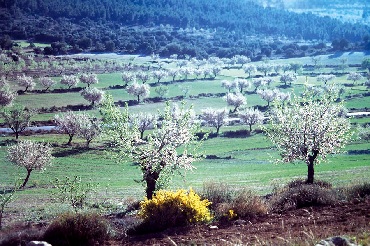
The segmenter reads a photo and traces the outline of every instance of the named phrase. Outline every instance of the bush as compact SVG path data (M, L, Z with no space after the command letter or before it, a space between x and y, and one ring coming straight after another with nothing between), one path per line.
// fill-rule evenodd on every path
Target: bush
M236 190L230 186L224 183L217 183L211 182L209 183L204 183L203 186L202 197L203 197L207 199L211 202L210 208L215 209L219 204L226 203L230 203L235 196Z
M249 219L253 218L267 214L268 209L266 205L259 196L257 196L251 191L245 189L241 189L238 193L232 200L231 202L227 203L223 203L219 204L215 210L216 217L222 220L226 218L226 219L230 220L237 219Z
M224 137L229 138L242 138L249 137L251 135L250 131L246 130L237 130L233 131L226 131L223 133Z
M231 220L239 218L251 218L262 215L267 213L267 207L260 197L255 195L252 191L245 189L237 189L226 184L220 183L208 183L203 186L203 196L212 202L212 207L215 211L215 217L219 219L227 219Z
M63 245L93 245L97 243L101 243L110 237L109 236L108 231L109 227L108 222L103 218L97 214L89 213L82 214L74 213L66 213L61 215L55 220L51 223L45 232L44 236L44 240L48 242L54 246Z
M370 197L370 183L362 183L364 184L355 185L348 188L346 193L349 200L353 200L351 199Z
M297 179L290 182L289 182L287 186L290 188L300 187L301 186L307 184L306 181L306 180L301 179ZM314 184L322 188L330 189L332 188L332 184L328 182L321 180L316 180L315 179Z
M271 202L271 209L276 212L279 212L292 209L315 206L320 206L331 205L335 204L338 200L335 191L326 187L331 187L331 185L325 182L320 182L312 184L308 184L301 180L297 180L291 182L281 190L275 192L272 197Z
M37 241L42 240L42 231L38 229L33 228L29 228L25 229L21 227L22 228L10 228L8 229L12 231L10 233L6 233L6 235L2 238L0 238L0 246L14 246L25 245L27 242L36 240ZM19 230L21 229L22 231Z
M140 203L140 207L139 216L144 220L143 223L142 229L149 229L155 231L163 230L170 227L187 225L192 223L207 222L211 220L212 216L208 208L211 203L207 200L201 200L200 196L196 194L193 190L187 191L182 189L175 192L163 190L156 192L152 199L146 199Z

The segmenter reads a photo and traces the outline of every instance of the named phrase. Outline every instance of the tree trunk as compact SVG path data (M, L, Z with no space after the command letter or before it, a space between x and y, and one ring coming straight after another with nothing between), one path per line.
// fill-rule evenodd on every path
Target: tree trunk
M149 170L144 177L147 186L146 187L146 195L148 199L152 199L154 193L156 188L156 183L159 177L159 173L157 172L149 173Z
M20 188L23 189L26 185L29 179L30 175L32 171L32 169L28 169L30 170L27 170L27 175L23 183Z
M74 135L72 134L73 135L69 135L69 142L68 140L67 145L71 145L72 140Z
M252 131L252 124L249 124L250 130L251 133Z
M314 180L314 165L313 163L309 163L308 166L308 170L307 179L306 183L311 184L313 184Z
M0 231L2 228L2 220L3 212L3 208L0 208Z
M17 131L15 131L15 136L17 140L19 137L19 132Z
M314 150L312 155L309 155L308 157L307 164L308 168L307 179L306 183L309 184L313 184L314 180L314 162L319 152L318 150Z
M217 126L216 129L216 134L218 137L219 134L220 126Z
M137 100L139 104L140 102L140 97L141 96L137 95Z
M86 143L86 148L89 148L89 146L92 140L87 140Z

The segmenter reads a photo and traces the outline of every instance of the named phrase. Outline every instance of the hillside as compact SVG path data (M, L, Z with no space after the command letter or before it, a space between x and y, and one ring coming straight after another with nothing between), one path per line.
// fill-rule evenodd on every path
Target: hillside
M157 53L163 56L169 56L173 54L207 57L211 55L222 57L231 57L236 54L247 55L251 57L270 56L274 53L286 53L282 45L295 40L314 40L315 44L342 40L345 44L336 49L361 49L366 48L367 41L362 42L364 37L370 32L368 26L345 23L329 18L320 17L309 13L299 14L276 8L266 8L251 1L236 1L224 0L220 1L172 0L157 1L153 0L118 1L114 0L67 1L53 0L49 1L23 0L1 0L0 5L0 35L8 35L13 39L24 39L34 42L58 43L48 53L53 54L74 53L84 51L109 52L114 51L135 54L146 54ZM306 47L293 55L300 56L305 55Z

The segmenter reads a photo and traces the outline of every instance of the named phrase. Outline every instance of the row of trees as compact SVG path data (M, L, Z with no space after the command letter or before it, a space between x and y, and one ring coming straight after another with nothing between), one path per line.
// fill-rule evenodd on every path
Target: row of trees
M154 131L149 133L147 138L143 139L137 123L130 121L130 115L127 106L123 112L113 104L113 99L109 98L102 106L103 121L107 124L105 130L114 147L114 152L121 161L124 157L128 157L140 167L146 187L146 193L149 200L155 191L160 188L163 181L171 177L175 171L190 170L194 168L192 164L198 155L196 150L200 142L195 140L195 134L198 127L191 108L178 107L167 104L166 109L160 114L161 124L154 124ZM326 159L328 154L338 153L350 139L350 122L343 113L344 109L343 103L336 103L336 91L330 91L322 97L318 97L307 90L301 97L295 96L292 103L286 104L277 102L269 117L270 124L263 128L267 135L277 147L283 158L283 162L292 162L296 160L303 160L308 166L307 183L314 183L314 164ZM225 121L228 112L224 109L217 110L205 109L202 113L202 118L207 120L208 124L219 129ZM260 111L248 108L243 115L243 120L249 124L260 123L263 117ZM182 153L177 152L182 145Z
M71 88L75 86L80 82L86 84L88 89L91 85L96 84L99 82L96 74L82 74L78 76L72 75L63 75L60 81L60 84L65 85L70 89ZM23 74L23 75L17 77L16 80L17 84L21 87L25 88L23 92L23 93L28 91L34 89L36 85L36 83L33 77L31 76L27 76ZM42 77L38 79L39 86L40 85L43 89L44 87L44 91L48 91L51 87L57 84L57 81L49 77ZM5 81L2 83L7 83L5 77L4 77L0 80Z
M56 77L62 74L72 74L116 72L124 70L133 69L132 65L126 62L114 60L115 59L109 60L94 59L87 57L56 57L47 55L43 55L36 52L34 53L29 53L28 48L13 47L11 50L0 50L0 76L5 76L8 78L14 78L18 75L24 74L42 77Z
M80 93L83 98L91 103L92 107L93 106L100 103L103 99L105 93L104 91L94 87L90 87L91 84L98 84L98 79L96 74L83 74L79 77L72 75L64 75L60 81L61 84L68 86L69 89L74 86L75 86L80 82L87 84L87 87L83 89ZM0 77L0 83L1 87L0 90L0 106L5 106L9 105L13 102L17 95L17 93L11 90L8 82L4 77ZM29 90L32 90L36 85L33 78L29 76L22 75L17 77L16 81L18 85L25 88L21 93L23 94ZM38 81L41 86L45 88L44 91L49 90L51 86L54 86L57 82L51 78L47 77L41 77Z
M115 157L121 160L127 157L139 166L142 172L142 180L146 186L146 195L150 199L156 190L166 184L175 172L185 171L194 169L193 162L199 158L199 147L203 140L197 139L196 134L199 130L199 124L191 107L167 104L164 110L157 115L140 116L129 113L127 106L123 111L115 106L112 97L108 96L100 108L102 119L101 124L84 114L67 113L62 116L57 115L55 119L60 130L69 135L69 144L75 134L83 134L82 128L88 122L94 125L94 131L89 131L88 136L97 136L96 132L103 132L109 140ZM267 135L277 147L285 163L297 160L303 160L308 166L307 183L314 183L314 164L326 159L328 154L338 153L351 138L349 119L345 117L343 103L336 103L336 91L332 90L318 97L310 90L306 90L302 95L293 97L293 101L288 104L277 101L270 113L269 118L270 123L263 128ZM12 162L27 169L27 176L22 186L26 185L32 170L43 169L52 159L50 147L46 144L37 144L30 141L22 141L8 149L8 158ZM219 129L225 121L227 114L226 109L218 110L207 109L203 111L202 118L207 120L208 124ZM250 126L261 123L263 118L262 113L254 109L247 109L240 117ZM149 127L153 128L144 139L143 131ZM31 154L36 158L25 158ZM88 144L90 138L86 138Z

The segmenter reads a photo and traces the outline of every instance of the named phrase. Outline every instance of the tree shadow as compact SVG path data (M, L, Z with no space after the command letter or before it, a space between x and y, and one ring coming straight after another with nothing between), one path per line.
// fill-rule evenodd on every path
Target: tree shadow
M5 188L0 189L0 195L5 195L10 193L14 193L14 188L7 187L3 187Z
M349 150L348 153L350 155L366 155L370 154L370 150Z
M335 59L340 57L343 56L344 53L342 52L336 52L333 54L328 56L329 59Z
M7 140L0 141L0 146L8 146L13 145L18 142L14 139L5 139Z
M58 158L59 157L63 157L76 155L80 154L85 153L91 150L90 148L84 148L78 147L80 148L74 148L62 149L53 153L53 156Z
M284 89L290 88L293 86L286 84L288 85L283 84L278 86L277 87L277 88Z

